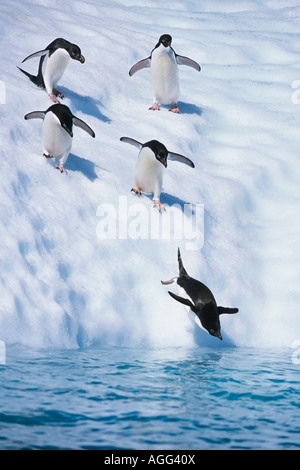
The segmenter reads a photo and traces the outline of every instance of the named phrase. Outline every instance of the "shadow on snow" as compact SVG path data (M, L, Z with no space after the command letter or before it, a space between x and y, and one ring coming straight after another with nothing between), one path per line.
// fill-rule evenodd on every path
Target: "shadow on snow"
M60 91L64 94L66 98L69 98L72 102L71 110L74 115L79 111L83 113L94 117L106 123L110 123L111 122L110 118L109 118L100 111L101 105L102 107L101 101L88 96L81 95L73 91L63 87L60 87Z

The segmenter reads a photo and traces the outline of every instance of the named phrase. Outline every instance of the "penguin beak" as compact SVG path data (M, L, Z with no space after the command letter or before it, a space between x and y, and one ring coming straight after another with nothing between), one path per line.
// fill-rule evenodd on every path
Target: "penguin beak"
M163 154L164 155L158 155L160 154L156 155L156 159L166 168L167 168L167 156Z
M78 60L83 64L85 61L84 55L83 57L82 54Z
M68 134L69 134L72 139L73 137L73 132L69 129L68 128L64 128Z
M159 159L160 163L162 163L165 168L167 168L167 158L165 157L160 157Z
M213 336L219 338L221 340L222 340L222 336L220 332L214 331L212 332L208 332Z

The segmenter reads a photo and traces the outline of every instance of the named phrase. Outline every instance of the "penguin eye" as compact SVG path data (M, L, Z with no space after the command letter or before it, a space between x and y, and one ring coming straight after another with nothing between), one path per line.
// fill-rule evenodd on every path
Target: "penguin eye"
M210 333L212 334L216 332L215 331L214 329L210 329Z

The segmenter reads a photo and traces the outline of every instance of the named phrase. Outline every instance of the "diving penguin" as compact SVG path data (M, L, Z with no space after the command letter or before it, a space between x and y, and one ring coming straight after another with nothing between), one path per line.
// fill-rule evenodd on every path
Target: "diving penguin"
M129 137L122 137L120 140L136 146L140 150L135 169L135 178L136 188L132 189L132 191L139 195L143 192L149 193L153 193L154 206L161 210L165 208L160 201L160 196L163 182L164 170L167 166L167 160L171 160L180 162L194 168L194 163L186 157L182 155L168 151L164 144L156 140L152 140L143 144Z
M33 83L39 87L46 89L47 92L52 101L59 103L59 101L56 97L64 98L63 94L56 89L57 84L64 72L70 59L71 58L80 62L83 64L85 60L84 56L82 55L79 47L62 38L57 38L46 47L46 49L36 52L26 57L22 62L22 63L31 58L40 57L38 72L37 76L32 75L19 67L18 67Z
M62 104L54 104L45 111L34 111L25 115L25 120L43 118L43 134L42 138L43 154L46 158L59 158L59 166L57 167L61 172L65 172L64 165L72 148L73 128L73 124L82 129L94 138L96 133L82 120L74 116L68 107Z
M177 103L179 96L179 78L178 65L187 65L199 71L201 70L200 65L192 59L176 54L175 50L171 47L172 37L168 34L163 34L152 51L150 56L138 62L130 68L129 75L131 76L141 69L151 67L151 79L153 94L153 105L148 109L153 110L160 110L160 104L171 104L170 112L179 113L178 105Z
M179 277L175 277L168 281L161 281L162 285L167 285L177 281L177 283L185 292L189 298L183 298L169 291L170 296L179 302L190 307L199 319L203 328L207 330L209 334L222 340L221 332L221 328L219 316L222 314L234 314L238 312L238 308L230 308L218 306L214 297L209 288L199 281L194 279L188 275L183 265L179 247L178 250Z

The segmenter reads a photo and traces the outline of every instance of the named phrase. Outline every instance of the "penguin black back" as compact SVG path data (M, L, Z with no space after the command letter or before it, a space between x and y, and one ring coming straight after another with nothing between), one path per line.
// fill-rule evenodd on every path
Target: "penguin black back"
M189 276L183 265L180 250L178 247L178 258L179 272L179 276L177 280L177 284L185 290L187 294L192 300L196 308L198 307L201 308L205 304L210 302L214 305L217 306L215 299L210 289L206 285L199 281Z

